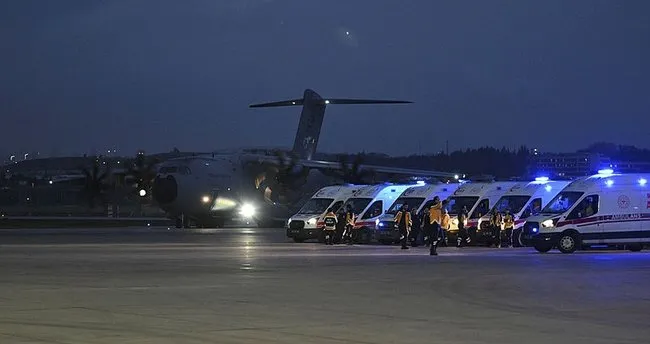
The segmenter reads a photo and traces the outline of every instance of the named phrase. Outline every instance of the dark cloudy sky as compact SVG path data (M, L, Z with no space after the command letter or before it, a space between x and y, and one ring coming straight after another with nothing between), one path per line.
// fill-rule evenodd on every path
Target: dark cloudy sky
M108 1L76 0L5 0L0 3L0 151L39 150L45 154L79 152L115 147L129 154L140 147L149 151L200 150L246 146L291 146L297 125L300 108L247 109L249 103L300 97L307 86L328 97L400 98L417 102L406 106L329 106L319 148L325 151L381 151L391 154L437 151L449 140L451 149L470 146L527 144L545 150L571 151L598 140L650 147L650 0L443 1L427 0L140 0Z

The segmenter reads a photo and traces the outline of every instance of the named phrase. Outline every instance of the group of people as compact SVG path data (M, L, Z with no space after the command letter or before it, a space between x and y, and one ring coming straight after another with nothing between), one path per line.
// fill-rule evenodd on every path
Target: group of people
M492 212L490 215L489 227L491 231L491 235L492 239L491 244L498 248L502 247L502 245L506 247L511 247L513 242L512 237L513 232L515 224L514 217L509 210L506 210L504 215L503 215L497 211ZM504 244L502 241L502 234L505 234L506 241Z
M352 206L348 204L345 209L337 214L333 208L328 209L326 214L323 219L324 223L324 241L326 245L333 245L340 236L340 241L351 245L359 241L359 231L354 229L354 225L356 218Z
M408 204L403 204L401 208L395 216L394 221L400 233L400 241L402 249L409 249L408 243L414 247L418 246L419 237L421 232L425 246L430 247L430 255L438 255L437 248L439 245L446 246L448 245L446 232L450 229L451 219L443 201L436 196L430 206L425 207L423 211L418 215L417 209L410 210ZM464 225L467 215L467 211L465 207L459 216L459 234L457 242L457 246L462 246L464 243L469 242L469 236L464 229Z
M425 245L430 248L430 255L438 256L437 249L439 245L447 246L447 232L450 228L450 217L445 203L436 196L433 200L433 203L418 214L416 209L409 209L409 205L405 203L395 215L394 222L399 231L401 248L409 250L409 244L414 247L419 245L419 239L421 233ZM336 242L351 244L359 242L360 232L354 226L356 218L352 206L348 205L337 214L333 208L329 208L323 219L324 223L324 241L326 245L332 245ZM514 218L508 210L503 216L498 212L492 213L490 219L490 228L492 236L492 243L497 247L502 247L502 231L505 231L506 242L503 244L507 247L512 246L512 234L514 227ZM458 212L458 232L456 246L461 247L471 243L471 236L466 227L468 211L465 206Z

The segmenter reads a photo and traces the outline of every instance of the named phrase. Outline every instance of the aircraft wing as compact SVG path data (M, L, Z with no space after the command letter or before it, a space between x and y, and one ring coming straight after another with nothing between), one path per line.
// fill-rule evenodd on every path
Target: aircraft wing
M363 170L369 170L379 174L396 175L431 178L448 178L453 179L456 174L445 172L413 169L409 169L394 167L361 164L360 167ZM336 171L337 170L343 170L340 162L323 161L315 160L307 160L301 159L295 161L298 166L312 169ZM261 156L250 157L260 163L276 164L278 160L277 156L273 156L259 155Z

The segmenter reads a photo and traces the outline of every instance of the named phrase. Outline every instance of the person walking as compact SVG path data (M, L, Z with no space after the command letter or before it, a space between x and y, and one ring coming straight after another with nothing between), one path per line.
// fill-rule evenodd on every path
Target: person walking
M412 225L411 216L409 209L408 204L405 203L398 212L394 218L394 222L397 226L399 230L400 236L401 249L410 249L407 245L408 236Z
M440 227L442 215L442 203L437 195L433 198L433 203L430 208L429 214L429 218L432 228L432 243L430 249L430 255L437 256L437 247L441 238Z

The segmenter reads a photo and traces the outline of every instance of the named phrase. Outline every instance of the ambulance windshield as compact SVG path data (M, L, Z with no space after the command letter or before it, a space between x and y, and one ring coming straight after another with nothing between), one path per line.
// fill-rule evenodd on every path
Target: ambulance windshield
M504 213L508 210L511 214L515 214L520 212L532 196L503 196L496 204L492 211L496 211L500 213Z
M346 202L343 209L347 209L348 204L349 205L351 206L354 213L358 215L365 209L372 200L371 198L351 198L346 201Z
M409 209L418 209L424 200L424 198L399 197L392 205L387 212L387 213L392 215L396 215L397 213L405 203L409 205Z
M564 192L560 192L541 212L543 214L560 214L565 212L569 210L580 198L584 194L583 192L569 191Z
M330 198L312 198L303 205L298 214L320 214L326 211L328 206L334 201Z
M448 211L450 215L456 215L465 207L467 211L471 210L479 199L479 197L471 196L456 196L450 198L447 207Z

